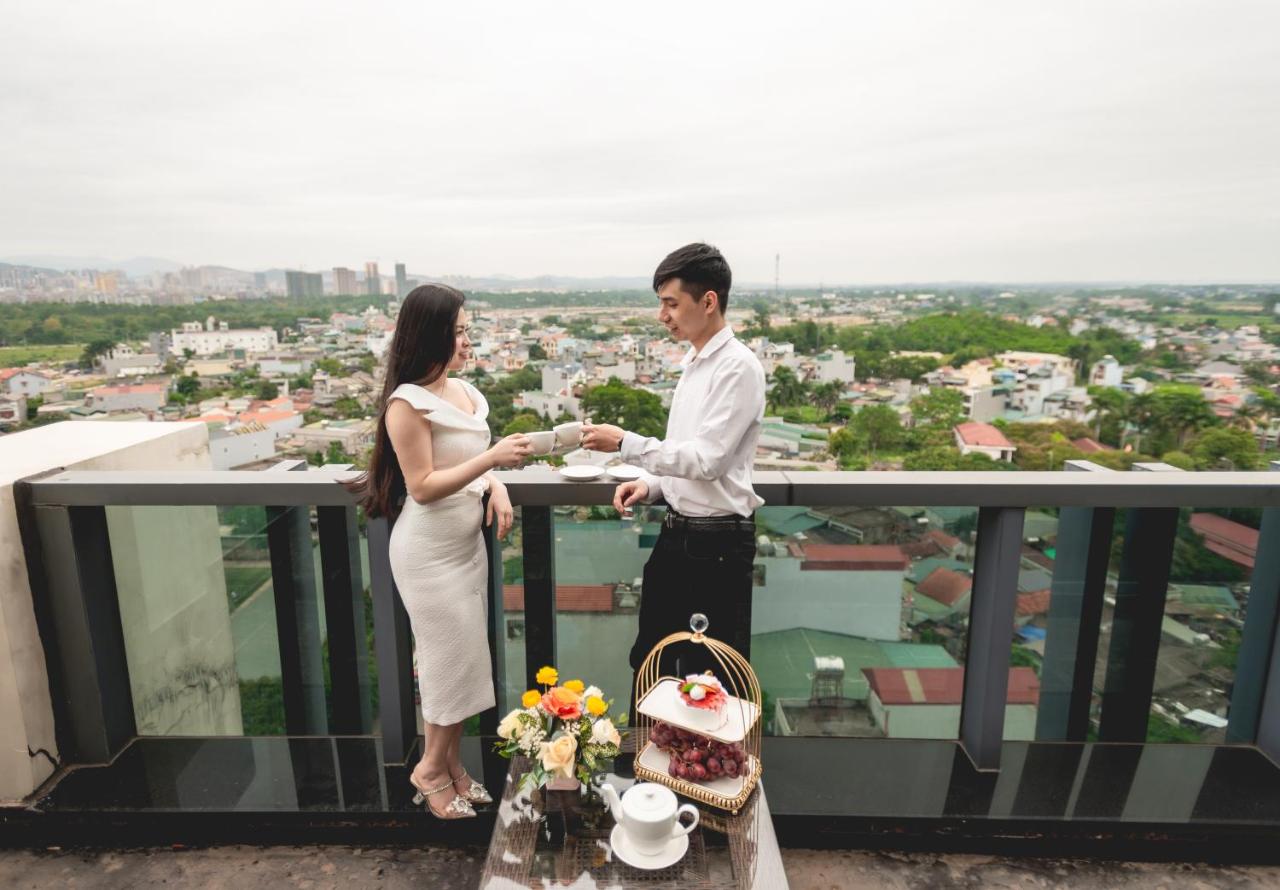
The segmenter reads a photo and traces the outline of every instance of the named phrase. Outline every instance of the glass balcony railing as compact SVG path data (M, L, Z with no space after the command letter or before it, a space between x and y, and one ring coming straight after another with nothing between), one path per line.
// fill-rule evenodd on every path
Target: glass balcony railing
M1075 461L1065 473L757 473L756 485L768 504L757 512L757 552L748 626L710 629L713 636L745 643L764 692L766 745L804 744L809 752L841 740L902 743L901 752L930 739L950 743L979 771L1034 769L1026 744L1169 743L1253 747L1274 759L1280 756L1280 690L1272 680L1280 585L1280 487L1269 473L1182 473L1155 464L1122 473ZM409 626L389 575L387 521L360 517L332 471L283 472L65 472L25 483L52 646L49 653L66 762L105 763L137 737L367 736L379 740L382 761L401 764L412 752L420 731ZM612 484L567 482L545 468L503 473L519 516L507 541L488 540L490 641L499 706L471 721L468 733L488 736L545 663L598 684L622 703L633 680L627 659L645 592L641 578L665 508L646 507L624 521L611 509Z

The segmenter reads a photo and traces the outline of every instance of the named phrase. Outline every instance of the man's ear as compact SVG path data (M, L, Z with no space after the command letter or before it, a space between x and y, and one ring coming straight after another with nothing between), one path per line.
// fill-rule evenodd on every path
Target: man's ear
M718 309L718 303L719 299L718 295L715 291L709 290L704 293L702 301L704 306L709 309Z

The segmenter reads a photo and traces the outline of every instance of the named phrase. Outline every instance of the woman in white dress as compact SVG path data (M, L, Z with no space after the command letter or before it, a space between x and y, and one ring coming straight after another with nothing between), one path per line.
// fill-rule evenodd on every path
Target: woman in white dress
M410 776L416 803L422 802L440 819L473 817L472 803L492 802L487 792L465 772L459 755L464 720L495 705L487 627L487 557L480 523L497 523L500 537L511 527L513 510L504 486L490 475L494 468L518 466L532 451L528 437L517 433L490 446L487 402L475 387L447 373L463 369L471 350L463 293L443 285L426 285L411 290L402 303L390 349L377 435L368 471L352 484L369 516L396 516L390 539L390 569L412 624L425 737L424 754ZM480 507L486 490L490 496L487 512Z

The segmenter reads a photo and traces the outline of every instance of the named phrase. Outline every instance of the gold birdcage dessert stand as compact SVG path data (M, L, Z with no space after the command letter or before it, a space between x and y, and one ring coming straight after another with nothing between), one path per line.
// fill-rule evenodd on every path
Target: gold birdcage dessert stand
M636 674L636 711L634 722L636 749L634 772L638 779L660 783L689 798L736 814L748 800L761 775L762 694L757 677L747 660L729 645L705 635L709 624L705 615L694 614L690 622L691 631L674 632L660 641L649 653ZM723 712L709 718L682 703L679 689L684 679L661 674L662 654L669 647L684 642L705 647L717 667L713 673L726 695ZM736 774L708 774L695 780L670 774L670 768L680 756L665 750L657 743L667 738L667 728L698 736L696 744L710 760L719 751L734 759ZM655 740L654 728L666 724Z

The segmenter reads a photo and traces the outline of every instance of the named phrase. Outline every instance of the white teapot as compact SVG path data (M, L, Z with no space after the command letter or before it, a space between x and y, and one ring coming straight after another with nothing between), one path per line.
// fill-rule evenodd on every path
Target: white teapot
M675 794L663 785L648 782L634 785L620 797L612 785L605 783L600 786L600 793L610 808L615 820L626 834L626 839L637 852L651 856L662 854L672 842L691 832L699 823L699 811L691 804L679 805ZM687 826L678 820L685 812L693 817Z

